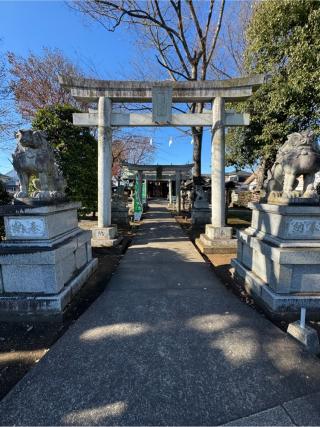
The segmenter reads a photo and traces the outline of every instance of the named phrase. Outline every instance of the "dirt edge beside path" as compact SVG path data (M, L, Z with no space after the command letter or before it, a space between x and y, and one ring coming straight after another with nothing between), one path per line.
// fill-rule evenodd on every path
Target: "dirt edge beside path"
M67 307L63 316L57 320L43 321L40 322L29 320L18 322L10 322L0 321L0 400L4 397L14 386L47 352L50 348L99 296L107 286L121 259L131 242L134 233L128 228L124 233L124 239L118 247L108 248L93 248L93 256L98 259L98 268L85 284Z

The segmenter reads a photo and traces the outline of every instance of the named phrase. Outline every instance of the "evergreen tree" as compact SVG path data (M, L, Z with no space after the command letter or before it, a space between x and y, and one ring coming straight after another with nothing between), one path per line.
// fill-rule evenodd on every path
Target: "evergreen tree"
M269 73L272 77L271 82L262 86L250 100L241 107L251 115L251 123L249 127L236 132L230 132L228 138L229 146L234 146L233 150L229 150L229 163L237 164L238 160L248 159L248 163L252 163L258 158L268 168L274 160L278 148L285 140L289 133L311 128L319 133L320 79L320 39L319 35L320 21L320 2L313 0L267 0L256 3L246 32L247 42L247 48L245 54L245 62L248 73Z
M0 205L6 205L10 203L12 199L11 195L7 192L5 186L1 180L0 183ZM4 218L2 217L0 217L0 240L3 240L5 236Z
M73 107L69 105L55 105L50 107L46 107L37 111L34 117L32 124L33 129L45 131L49 141L56 150L57 161L62 171L67 183L66 193L72 201L81 201L84 213L97 212L97 141L91 134L89 128L79 127L73 125L72 120L72 114L78 111Z

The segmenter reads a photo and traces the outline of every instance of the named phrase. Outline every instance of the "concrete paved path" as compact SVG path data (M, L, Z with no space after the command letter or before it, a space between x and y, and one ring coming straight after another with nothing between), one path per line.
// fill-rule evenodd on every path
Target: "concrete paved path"
M256 312L242 303L220 283L210 267L202 258L162 204L151 204L151 208L132 245L124 257L106 290L75 324L58 341L36 367L27 374L0 404L0 423L10 425L208 425L320 425L320 364L318 359L308 354L293 340Z

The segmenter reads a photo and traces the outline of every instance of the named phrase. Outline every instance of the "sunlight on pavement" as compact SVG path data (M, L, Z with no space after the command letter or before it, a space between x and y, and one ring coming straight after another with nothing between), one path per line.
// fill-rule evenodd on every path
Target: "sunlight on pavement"
M210 341L210 347L213 349L220 349L226 359L234 366L239 366L244 363L248 362L260 357L259 352L261 351L260 346L259 339L253 329L241 327L241 329L234 329L224 332L217 339Z
M239 316L232 314L210 314L212 315L197 316L192 318L187 322L187 326L192 329L194 329L200 332L209 333L220 331L232 326L236 324L241 320Z
M0 364L5 363L11 363L19 361L19 362L24 363L32 363L34 359L35 356L39 358L35 361L37 361L49 350L47 349L41 349L37 351L26 351L20 350L8 352L0 353Z
M98 407L98 408L87 409L78 411L74 411L67 415L63 417L62 421L65 423L69 423L82 425L90 423L90 421L94 421L95 424L101 422L107 418L112 417L119 416L123 414L127 408L127 404L123 401L119 401L113 403Z
M118 323L116 324L103 326L90 329L83 333L80 337L81 340L90 341L96 341L101 339L110 337L115 338L119 338L138 335L148 332L150 329L150 327L141 323Z

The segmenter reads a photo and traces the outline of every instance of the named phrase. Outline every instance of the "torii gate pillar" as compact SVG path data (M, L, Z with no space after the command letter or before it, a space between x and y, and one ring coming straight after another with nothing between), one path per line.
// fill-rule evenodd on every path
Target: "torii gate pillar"
M224 170L225 166L225 118L224 99L219 97L214 100L212 109L213 117L212 135L211 158L211 186L212 190L211 195L212 212L211 223L213 227L220 228L225 227L225 174Z
M111 225L111 217L112 163L112 130L111 125L112 103L109 97L99 97L98 104L98 226L92 230L92 234L93 246L111 246L118 242L116 238L117 232L117 228Z
M111 121L112 103L110 99L105 97L100 97L98 103L98 228L107 227L111 226L111 201L112 157L112 136Z
M203 253L236 253L237 244L237 240L232 238L232 227L227 227L225 223L225 124L225 103L223 97L216 97L213 102L212 109L212 135L211 158L211 224L207 224L205 230L205 234L201 234L200 238L195 242Z
M172 206L172 181L170 178L168 181L168 191L169 205L170 209Z
M139 184L138 189L139 187L139 192L138 196L139 202L141 206L142 211L143 213L143 200L142 195L143 191L143 171L141 170L139 170L137 176Z
M176 210L178 214L179 216L181 212L181 173L182 172L178 171L176 173Z

